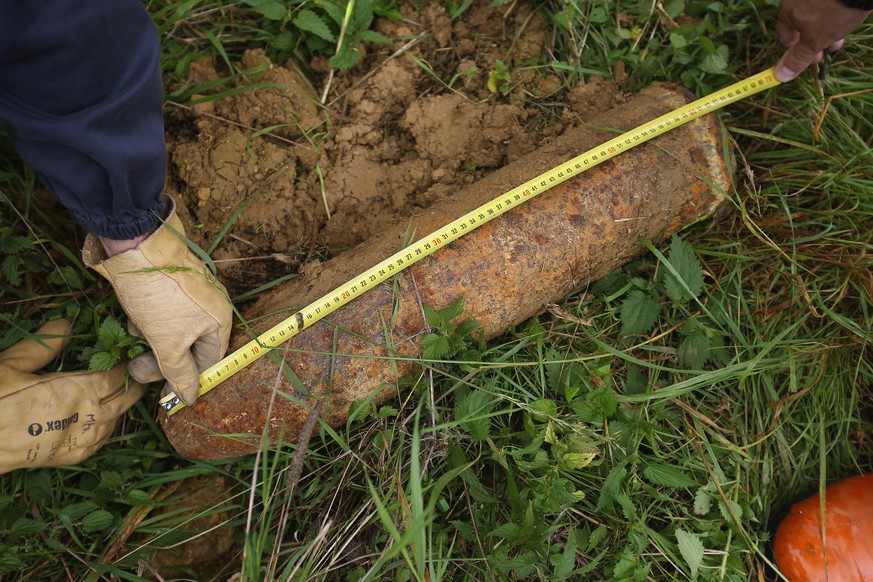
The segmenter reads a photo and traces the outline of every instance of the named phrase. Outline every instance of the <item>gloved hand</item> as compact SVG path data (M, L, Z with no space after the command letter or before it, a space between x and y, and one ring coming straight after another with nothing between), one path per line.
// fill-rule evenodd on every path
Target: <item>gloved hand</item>
M43 375L33 374L54 358L67 342L71 324L65 320L56 320L43 325L36 333L57 336L43 339L44 346L33 339L25 339L0 353L0 440L0 474L19 468L70 465L75 464L89 457L100 448L113 432L118 418L143 395L146 387L132 380L127 383L124 363L104 372L60 372Z
M810 65L821 61L824 49L837 50L842 47L845 37L865 20L870 11L848 7L838 0L781 0L777 28L777 38L788 49L776 66L776 77L781 82L787 82L793 79Z
M171 201L169 214L164 224L134 249L107 258L102 245L96 236L88 234L83 250L83 261L109 281L129 319L129 332L146 340L154 350L131 361L128 368L132 376L141 382L151 382L166 378L163 394L173 391L188 405L194 404L199 394L199 373L220 360L227 350L232 322L232 308L225 289L184 242L184 228L175 213L175 204Z

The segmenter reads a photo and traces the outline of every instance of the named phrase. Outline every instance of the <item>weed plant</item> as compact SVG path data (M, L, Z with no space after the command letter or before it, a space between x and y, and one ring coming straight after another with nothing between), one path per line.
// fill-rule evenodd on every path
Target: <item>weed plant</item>
M789 502L837 479L873 469L870 440L873 218L871 26L853 36L822 83L812 74L731 107L721 114L737 155L738 172L727 215L688 228L636 260L488 344L471 339L476 326L463 321L462 302L440 312L429 310L424 373L408 380L404 398L380 407L360 406L345 427L315 431L298 480L287 478L296 446L263 450L259 455L216 464L179 458L153 419L153 401L139 403L128 416L123 434L78 467L14 472L0 477L0 576L4 580L139 580L152 575L153 556L208 527L235 532L237 550L215 557L222 581L238 572L240 580L778 580L766 554L770 520ZM763 0L640 2L556 0L542 4L555 33L541 65L565 72L567 86L595 74L620 78L628 91L659 80L678 81L701 94L776 63L775 3ZM111 321L124 319L111 293L77 258L81 232L37 189L35 178L4 142L0 181L0 350L25 337L44 320L63 315L75 321L73 344L56 368L86 368L73 354L100 352L104 360L139 348ZM359 43L385 43L370 29L375 15L398 16L396 1L245 0L241 3L152 1L148 5L162 34L167 95L182 102L201 91L185 83L187 64L207 54L228 67L215 99L236 88L235 54L250 46L264 46L277 58L324 56L335 69L355 65ZM171 509L191 478L218 475L229 480L228 504L206 503L193 513ZM471 0L444 1L453 18L464 19ZM500 75L513 75L509 61Z

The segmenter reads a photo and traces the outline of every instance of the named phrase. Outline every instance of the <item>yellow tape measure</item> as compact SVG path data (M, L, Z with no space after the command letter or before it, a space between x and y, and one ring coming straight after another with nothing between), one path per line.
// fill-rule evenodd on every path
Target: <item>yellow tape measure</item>
M779 84L771 68L686 105L626 132L520 185L472 211L398 252L297 312L293 315L246 344L200 374L199 394L203 395L230 377L291 338L362 294L439 249L498 216L576 175L621 153L697 118ZM173 392L160 399L160 405L171 416L186 405Z

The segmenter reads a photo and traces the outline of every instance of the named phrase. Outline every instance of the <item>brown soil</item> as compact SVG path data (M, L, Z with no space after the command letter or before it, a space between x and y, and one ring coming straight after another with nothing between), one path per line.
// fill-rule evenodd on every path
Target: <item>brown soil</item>
M490 9L480 0L457 22L451 23L443 7L430 3L422 13L407 12L404 21L378 21L378 31L396 41L392 47L367 55L355 69L330 73L325 62L307 63L318 78L307 79L295 63L271 64L262 50L244 53L239 69L264 68L251 81L261 86L224 99L170 110L168 125L170 160L169 192L179 200L180 215L192 240L209 249L227 223L232 223L212 255L232 293L244 292L284 274L317 268L319 258L340 253L378 233L383 222L409 216L534 148L623 99L615 85L596 78L571 88L563 75L539 64L550 61L547 23L531 2ZM508 65L512 85L505 94L488 89L489 74L499 59ZM206 82L219 77L209 61L190 67L191 82Z

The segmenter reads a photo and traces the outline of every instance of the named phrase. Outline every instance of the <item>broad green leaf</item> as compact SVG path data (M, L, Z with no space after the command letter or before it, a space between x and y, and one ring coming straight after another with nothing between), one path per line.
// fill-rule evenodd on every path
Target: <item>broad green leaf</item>
M592 532L590 536L589 541L586 547L586 551L590 552L595 549L606 539L608 532L606 526L600 525Z
M516 541L524 538L526 534L525 530L519 525L515 523L505 523L491 530L490 535L498 538L502 538L511 541Z
M576 563L576 552L577 548L575 530L570 530L566 536L566 541L564 551L554 562L555 565L553 579L564 580L574 571Z
M454 333L461 337L466 337L482 328L482 324L480 322L472 320L466 320L457 325Z
M355 31L361 31L368 30L371 26L374 15L371 0L357 0L354 12L354 22L353 26Z
M547 467L549 465L548 454L543 449L536 452L532 461L527 461L520 459L516 459L516 463L521 470L528 471L533 471Z
M276 0L244 0L244 2L255 11L266 17L268 20L280 21L286 16L286 8L282 3Z
M705 548L697 535L677 528L676 534L679 550L689 567L692 580L696 579L703 560Z
M510 558L502 552L494 555L492 559L495 566L504 573L514 572L516 579L526 579L534 573L536 566L539 562L539 558L533 550L529 550Z
M442 329L444 326L442 321L441 321L439 313L427 304L423 304L422 308L425 318L426 324L432 328L438 329Z
M674 32L669 34L669 38L671 45L675 48L679 49L683 48L687 46L688 42L684 35Z
M141 506L152 506L156 505L156 501L146 492L139 489L134 489L129 492L126 497L126 502L132 505Z
M62 266L48 274L47 280L48 282L55 285L63 285L76 290L82 289L83 285L83 281L78 271L72 267L68 266Z
M361 57L361 51L357 48L344 46L343 48L329 59L330 66L336 69L347 69L352 67L360 61Z
M331 0L322 0L318 5L337 25L341 25L345 14L345 8L340 6Z
M361 41L376 43L381 44L389 44L393 41L387 37L375 31L370 30L365 30L358 36Z
M586 396L586 402L591 406L592 410L607 418L612 418L615 414L617 410L617 399L609 384L605 384L601 387L593 390Z
M603 484L596 508L599 511L612 506L616 496L620 494L622 484L627 474L627 469L623 466L619 466L612 469Z
M647 376L642 372L638 366L634 365L628 365L627 367L626 378L624 382L624 393L630 395L645 393L648 383Z
M465 396L461 397L455 405L455 417L461 426L470 433L471 438L477 441L486 439L490 433L491 419L487 417L494 400L490 394L482 390L474 390Z
M710 342L709 336L705 333L701 332L683 338L678 348L677 353L679 363L683 368L693 370L700 370L709 358Z
M19 271L20 267L24 264L24 260L20 257L13 255L8 255L0 264L0 271L9 282L14 286L19 286L21 283L21 274Z
M553 418L557 416L557 405L553 399L542 398L530 402L529 407L532 414L539 417Z
M441 321L443 322L443 326L446 326L456 318L462 314L464 310L464 300L463 296L458 297L454 303L438 311Z
M99 508L95 502L85 502L75 503L67 505L58 510L58 515L65 515L72 520L78 520L83 516Z
M564 453L561 458L561 460L570 470L581 469L591 464L597 455L596 451L592 451L585 453Z
M735 519L742 519L743 515L742 505L731 499L727 499L727 504L723 499L719 499L719 509L724 519L728 524L732 525L735 523Z
M12 523L9 534L13 538L21 536L25 536L29 534L41 531L45 528L45 524L30 518L18 518Z
M442 359L445 355L449 353L449 343L447 338L441 333L432 333L426 335L421 341L421 347L423 358L430 360L437 360Z
M685 4L684 0L669 0L666 2L664 2L664 8L668 15L672 18L677 18L684 13L685 9Z
M106 351L96 351L90 358L88 364L89 371L94 372L98 372L108 370L114 366L118 362L118 358L112 354Z
M698 296L703 291L703 273L702 268L691 247L677 235L673 235L669 255L669 261L676 274L669 270L664 270L665 291L670 299L676 302L685 302Z
M113 522L113 516L109 511L98 509L87 515L82 520L81 525L84 532L98 532L107 529Z
M103 321L98 332L98 340L100 344L107 348L113 348L124 342L127 336L121 324L114 317L106 317Z
M716 47L715 51L705 55L700 63L699 68L705 72L716 74L722 74L726 72L729 58L729 50L726 45L721 44Z
M313 11L309 9L303 9L298 14L293 21L295 26L299 29L305 31L310 32L323 39L329 42L336 42L336 37L321 17Z
M693 510L695 515L704 516L708 514L711 509L711 498L708 491L704 487L700 487L695 494Z
M630 292L622 304L621 310L622 332L624 335L645 333L651 330L658 318L660 307L659 303L639 290L635 290Z
M468 542L475 542L477 538L474 528L468 523L457 520L449 521L455 528L464 540Z
M685 488L697 485L697 482L681 470L673 466L661 463L655 463L647 466L643 472L646 478L653 484L666 487L677 488Z

